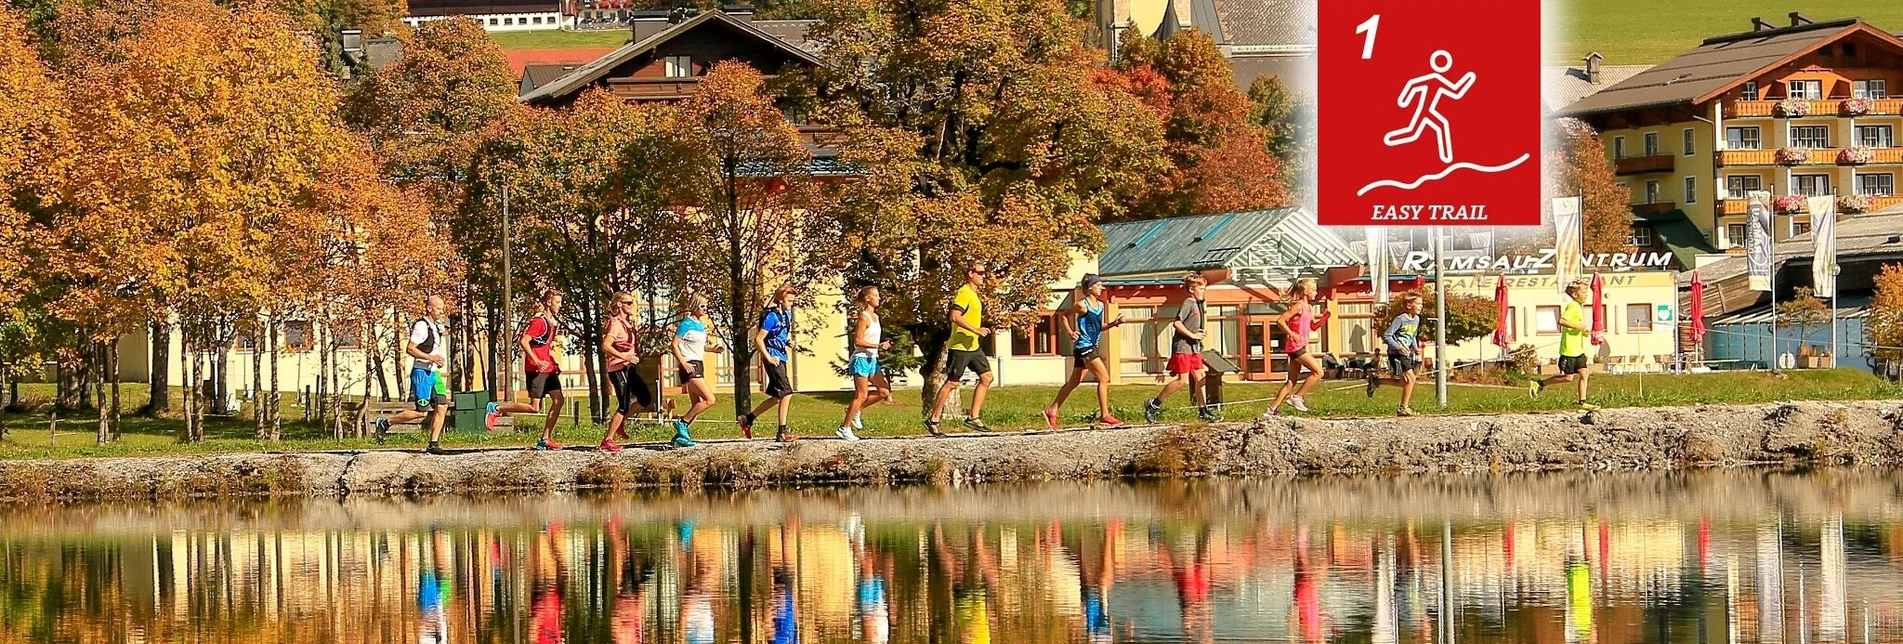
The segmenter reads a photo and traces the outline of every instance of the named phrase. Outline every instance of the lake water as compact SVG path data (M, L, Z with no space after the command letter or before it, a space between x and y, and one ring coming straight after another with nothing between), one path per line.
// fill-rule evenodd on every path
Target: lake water
M255 501L0 507L0 642L645 642L970 643L1169 642L1866 642L1903 640L1903 475L1878 470L1749 471L1676 474L1632 473L1112 483L475 499Z

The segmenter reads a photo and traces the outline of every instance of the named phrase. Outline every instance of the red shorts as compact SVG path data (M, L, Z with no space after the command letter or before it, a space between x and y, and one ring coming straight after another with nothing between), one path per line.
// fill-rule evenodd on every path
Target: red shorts
M1167 361L1166 368L1170 375L1180 375L1194 372L1203 368L1204 364L1201 353L1173 353Z

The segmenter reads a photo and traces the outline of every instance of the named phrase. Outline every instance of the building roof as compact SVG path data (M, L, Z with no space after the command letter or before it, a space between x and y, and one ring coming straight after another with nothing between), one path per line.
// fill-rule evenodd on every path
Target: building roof
M1557 111L1559 116L1580 116L1647 107L1703 103L1759 75L1852 33L1867 33L1903 47L1902 41L1855 18L1798 25L1708 38L1696 48L1568 105Z
M1704 235L1681 209L1660 214L1634 215L1635 220L1648 223L1668 250L1672 253L1677 264L1682 267L1696 266L1697 255L1716 252Z
M476 15L534 13L551 13L560 11L560 3L556 0L412 0L407 3L408 15L412 17L444 17L462 15Z
M530 102L572 94L601 79L621 64L648 52L660 45L710 22L723 23L745 34L751 35L784 51L789 55L813 65L821 64L819 59L809 50L796 46L746 20L718 10L708 10L701 13L674 26L636 42L625 45L557 79L517 98L522 102Z
M1106 276L1135 275L1261 264L1259 255L1266 254L1279 267L1312 268L1359 265L1363 260L1356 250L1317 223L1314 215L1300 206L1271 209L1181 217L1100 225L1106 247L1099 260L1099 273Z
M1848 258L1872 258L1891 255L1903 255L1903 205L1868 214L1840 216L1837 221L1837 253L1841 264ZM1808 265L1813 255L1813 236L1807 232L1776 243L1776 258L1779 265L1796 260L1795 264ZM1713 262L1698 269L1701 277L1707 284L1744 275L1747 269L1745 257L1736 256ZM1690 283L1690 272L1680 273L1678 280L1682 287Z
M595 47L587 48L520 50L505 51L504 55L513 73L522 74L529 65L566 65L578 67L601 57L616 50L616 47Z
M809 35L813 27L818 24L818 20L756 20L750 21L753 26L789 44L811 52L818 53L821 45L819 41L812 39Z
M1193 0L1191 16L1195 26L1212 34L1218 43L1232 49L1231 55L1265 51L1312 52L1317 42L1317 0Z
M1542 101L1548 108L1568 106L1586 97L1613 86L1652 67L1651 65L1601 65L1600 82L1596 84L1589 81L1586 71L1582 66L1546 66L1542 68Z
M522 71L518 91L518 95L526 94L579 68L580 64L544 64L537 63L526 65Z

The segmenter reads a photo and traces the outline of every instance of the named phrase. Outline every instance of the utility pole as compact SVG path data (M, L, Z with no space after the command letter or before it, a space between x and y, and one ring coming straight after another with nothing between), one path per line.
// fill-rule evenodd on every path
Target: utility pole
M494 341L501 344L502 365L501 376L504 402L513 402L513 358L512 347L503 339L508 338L513 328L511 319L512 295L511 248L512 229L510 215L510 188L506 182L503 187L502 222L502 283L503 287L502 324L500 328L492 331L497 337Z
M1436 318L1435 377L1436 395L1439 406L1444 409L1449 405L1447 385L1448 369L1445 349L1447 341L1446 330L1447 326L1446 291L1443 264L1443 240L1441 227L1434 227L1433 232L1434 289L1436 300Z

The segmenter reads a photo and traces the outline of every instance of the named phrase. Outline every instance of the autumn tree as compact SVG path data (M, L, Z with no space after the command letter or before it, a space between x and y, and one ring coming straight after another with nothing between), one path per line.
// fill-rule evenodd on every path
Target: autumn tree
M1791 299L1776 304L1775 325L1780 328L1799 328L1799 338L1802 345L1809 348L1810 327L1830 324L1831 318L1830 305L1814 295L1811 287L1803 286L1796 288Z
M1289 194L1311 199L1314 182L1314 165L1317 152L1315 103L1313 97L1297 95L1279 76L1263 75L1253 80L1248 93L1252 105L1250 120L1265 131L1268 152L1275 156L1282 172L1280 178Z
M1448 295L1447 315L1448 319L1447 342L1451 345L1490 335L1494 330L1496 319L1496 304L1491 298L1453 293ZM1437 310L1435 294L1432 289L1419 290L1422 300L1422 323L1419 330L1421 340L1432 343L1437 337L1434 316ZM1372 328L1385 329L1394 318L1404 311L1404 300L1397 296L1392 299L1378 312Z
M54 206L45 202L60 173L67 124L65 95L35 51L26 16L7 9L0 9L0 98L0 123L11 124L0 131L0 385L17 392L16 378L24 374L26 364L34 363L45 343L39 332L37 307L23 306L43 282L30 268L45 257L45 249L29 212ZM9 395L9 405L18 402Z
M951 331L945 311L969 261L982 261L993 268L993 287L982 293L990 324L1008 326L1029 323L1078 254L1097 251L1101 241L1094 224L1124 211L1124 197L1138 193L1143 183L1166 170L1160 117L1130 94L1093 81L1094 54L1078 42L1079 25L1068 17L1060 0L982 0L958 3L891 3L874 0L841 0L827 4L812 35L823 43L822 66L813 74L817 120L841 127L844 158L858 173L836 208L849 255L848 285L875 284L886 287L885 324L908 331L923 353L927 390L943 381L943 353Z
M1583 196L1582 226L1584 231L1581 243L1583 252L1589 254L1630 252L1632 213L1629 203L1629 190L1617 180L1599 137L1586 123L1573 119L1560 119L1549 126L1544 156L1546 204L1540 206L1549 211L1535 239L1535 247L1548 247L1554 238L1550 214L1550 198Z
M1884 264L1875 279L1875 290L1869 306L1869 314L1864 321L1866 341L1874 358L1885 364L1894 365L1903 360L1903 339L1903 264Z

